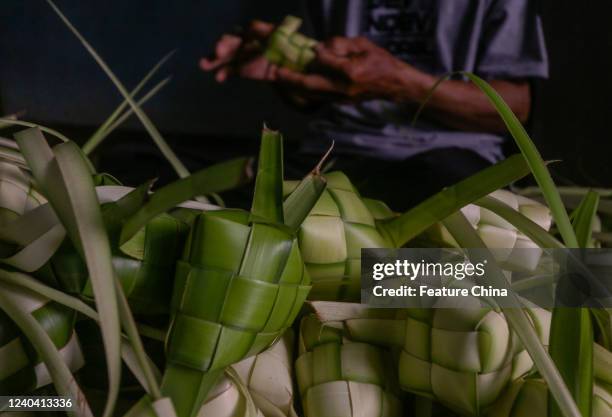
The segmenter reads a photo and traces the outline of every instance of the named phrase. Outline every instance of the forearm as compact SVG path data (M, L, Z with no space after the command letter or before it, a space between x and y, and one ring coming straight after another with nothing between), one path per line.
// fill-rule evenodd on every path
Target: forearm
M462 130L492 132L500 132L506 129L500 117L485 95L474 84L458 80L449 80L440 84L430 98L424 110L424 115L450 127ZM412 68L407 69L402 83L394 94L393 99L415 104L422 103L438 78ZM530 88L528 82L514 82L502 80L495 80L490 83L505 100L521 122L526 122L529 116L530 108Z

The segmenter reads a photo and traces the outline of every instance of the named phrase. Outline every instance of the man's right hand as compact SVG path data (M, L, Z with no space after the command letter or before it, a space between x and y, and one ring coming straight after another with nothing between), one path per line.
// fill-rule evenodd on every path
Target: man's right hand
M277 66L269 62L263 55L264 50L268 39L275 29L273 24L257 20L250 22L248 29L242 35L224 34L216 44L214 57L200 59L199 65L202 70L215 72L215 79L219 82L224 82L231 74L250 79L276 81Z

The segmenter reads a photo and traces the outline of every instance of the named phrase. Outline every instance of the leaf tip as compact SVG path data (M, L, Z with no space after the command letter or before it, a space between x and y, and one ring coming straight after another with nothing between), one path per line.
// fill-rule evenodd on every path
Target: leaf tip
M319 176L321 175L322 168L324 164L331 154L333 150L335 145L335 141L333 139L332 142L329 148L322 157L318 163L311 172L311 174Z

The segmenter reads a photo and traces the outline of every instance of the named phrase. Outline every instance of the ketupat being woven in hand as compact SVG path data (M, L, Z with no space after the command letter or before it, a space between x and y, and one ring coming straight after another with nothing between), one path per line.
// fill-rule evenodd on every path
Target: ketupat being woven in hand
M173 400L179 417L186 417L192 414L214 381L216 373L246 357L259 353L276 341L293 322L310 290L310 280L302 259L295 234L298 225L283 225L282 178L282 137L276 132L264 129L252 211L224 210L202 213L196 218L186 244L182 260L178 262L172 301L172 319L167 341L167 365L162 388ZM320 195L321 186L308 201L308 212Z
M365 343L354 342L348 339L342 330L322 324L313 314L303 317L300 328L300 355L296 362L296 374L304 411L306 417L399 417L402 413L396 374L390 353L379 347Z
M7 316L0 310L0 395L24 395L52 382L46 367L36 350ZM17 301L24 311L32 314L52 340L68 367L74 372L83 366L84 362L83 357L77 336L74 330L74 322L77 314L72 310L26 290L19 290L15 288L10 290L11 297ZM9 291L7 287L3 287L3 291Z
M314 47L318 42L297 32L303 21L295 16L287 16L283 21L270 36L264 55L268 61L280 66L289 68L293 70L303 72L315 56Z
M351 339L385 346L401 348L398 369L399 381L402 389L438 401L451 409L464 415L481 416L494 402L509 382L522 376L532 370L533 363L509 325L502 313L483 308L430 309L378 310L355 304L346 304L336 308L339 303L313 303L316 312L323 318L328 315L327 311L346 310L365 310L360 318L353 318L354 314L347 315L343 323ZM550 313L542 309L530 309L526 311L534 325L543 345L547 347L550 324Z

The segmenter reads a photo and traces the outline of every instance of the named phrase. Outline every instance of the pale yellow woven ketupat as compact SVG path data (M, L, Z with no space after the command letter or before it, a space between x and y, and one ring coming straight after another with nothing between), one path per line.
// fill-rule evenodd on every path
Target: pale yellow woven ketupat
M340 320L352 340L399 349L400 355L397 364L400 385L402 389L437 401L463 415L480 416L495 402L509 382L523 376L533 369L533 363L502 314L486 308L428 309L372 309L359 304L324 302L313 302L312 306L324 322ZM550 313L542 309L528 309L527 313L543 343L547 347L550 324Z
M331 322L324 326L314 315L303 317L300 328L300 355L296 362L296 373L305 417L399 417L402 413L396 374L392 358L387 350L373 345L349 340L341 329L330 327Z
M293 330L288 330L278 342L260 354L248 358L231 366L229 370L216 385L199 411L198 417L297 417L293 404L294 399L293 388L292 348L294 340Z
M511 384L500 398L491 408L486 417L532 417L546 416L548 407L549 395L546 383L540 379L520 379L515 381ZM591 417L610 417L612 414L612 392L611 388L602 384L595 383L593 393L592 410Z

